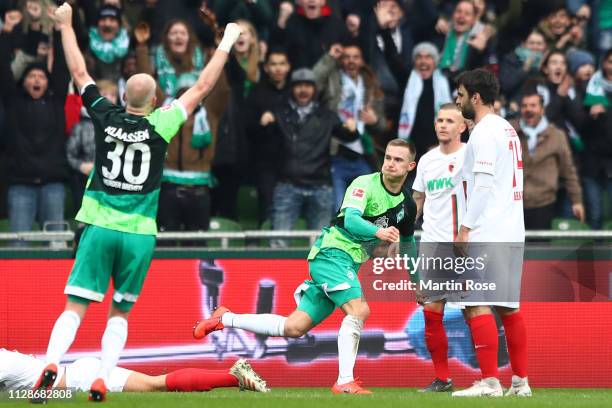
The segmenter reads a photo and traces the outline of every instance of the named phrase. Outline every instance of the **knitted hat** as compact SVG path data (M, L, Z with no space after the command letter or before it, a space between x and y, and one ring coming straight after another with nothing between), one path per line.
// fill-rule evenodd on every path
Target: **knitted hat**
M117 7L112 5L105 5L101 7L100 7L98 11L98 21L104 18L108 17L113 18L117 20L120 25L122 21L121 18L122 18L121 11L122 10Z
M579 68L584 65L591 65L595 66L595 60L592 54L587 51L583 50L572 50L567 53L568 68L571 75L575 75Z
M412 57L413 61L415 60L417 55L421 53L427 53L433 58L436 65L437 66L439 62L440 58L439 52L437 48L433 43L427 42L422 42L418 44L413 48Z

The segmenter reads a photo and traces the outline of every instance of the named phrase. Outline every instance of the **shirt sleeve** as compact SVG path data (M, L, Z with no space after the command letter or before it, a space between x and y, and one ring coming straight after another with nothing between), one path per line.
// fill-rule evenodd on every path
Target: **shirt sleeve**
M379 228L370 222L367 221L362 218L362 213L358 210L354 208L347 208L345 212L344 228L349 232L354 235L361 239L370 239L375 238L375 235Z
M175 136L188 117L186 110L180 101L176 100L169 104L157 109L145 118L153 126L155 130L162 138L168 142Z
M100 121L102 116L111 111L120 110L123 109L113 104L107 99L101 95L98 88L94 82L89 82L81 88L81 95L83 104L93 121Z
M495 174L496 157L497 155L495 139L492 135L488 134L486 135L480 134L477 140L473 145L474 157L474 165L472 169L473 173L486 173L494 176Z
M354 208L358 210L363 214L367 205L368 195L367 189L361 180L358 178L351 183L346 191L342 204L341 209Z

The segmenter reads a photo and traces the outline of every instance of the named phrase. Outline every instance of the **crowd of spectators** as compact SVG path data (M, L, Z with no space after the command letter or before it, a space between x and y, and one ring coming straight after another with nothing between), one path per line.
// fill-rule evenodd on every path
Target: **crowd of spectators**
M354 177L377 170L386 141L398 137L413 141L419 157L436 144L433 122L439 106L454 100L454 77L466 70L484 66L498 75L502 91L495 108L516 127L524 146L526 227L547 230L553 217L576 217L594 229L602 229L612 207L612 0L91 0L68 0L76 10L73 24L89 68L105 98L122 105L126 79L138 72L150 73L157 80L159 105L170 102L192 85L214 51L221 27L233 21L245 28L216 87L170 143L163 176L158 219L160 230L206 230L212 215L238 220L237 199L241 186L255 186L258 197L258 224L276 229L291 229L302 215L311 229L327 225L342 201L344 190ZM8 218L11 231L30 231L36 221L47 229L58 229L68 213L77 211L88 175L92 171L95 148L92 124L69 77L52 14L59 0L0 0L0 218ZM203 19L198 11L204 6L209 11Z

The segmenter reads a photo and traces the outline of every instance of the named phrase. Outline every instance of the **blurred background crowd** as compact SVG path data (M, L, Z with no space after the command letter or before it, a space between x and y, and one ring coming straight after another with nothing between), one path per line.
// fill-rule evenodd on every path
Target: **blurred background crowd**
M73 23L90 71L104 96L120 105L127 78L141 71L156 77L160 104L168 103L193 83L215 49L221 29L229 22L237 22L246 30L234 47L219 83L170 143L165 164L158 219L160 231L208 230L212 216L234 221L246 229L318 229L328 224L342 201L344 190L354 177L378 170L385 142L397 137L411 140L417 148L417 159L437 143L433 125L437 108L455 97L454 79L461 71L483 67L497 74L502 90L495 109L515 126L523 143L525 219L529 229L550 229L553 218L572 218L593 229L609 228L612 188L612 0L193 0L69 0L75 10ZM50 15L59 2L52 0L0 0L0 196L0 217L4 230L60 229L78 210L87 177L92 170L95 150L93 126L66 69L60 39Z

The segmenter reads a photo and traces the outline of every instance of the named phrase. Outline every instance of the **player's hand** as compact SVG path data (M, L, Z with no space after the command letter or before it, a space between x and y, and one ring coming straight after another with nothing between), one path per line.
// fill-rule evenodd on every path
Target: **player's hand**
M462 225L454 242L453 250L454 254L458 257L468 257L468 252L467 248L469 237L469 229L463 226Z
M387 252L386 256L389 258L394 258L398 255L400 254L400 243L398 242L392 242L387 248Z
M573 204L572 207L572 212L575 217L582 222L586 221L585 220L585 211L584 207L582 203L578 203L580 204Z
M69 27L72 23L72 8L69 4L65 2L60 6L58 7L53 16L54 21L61 26L65 26Z
M3 31L6 32L12 32L15 26L19 24L22 20L23 16L21 12L17 10L13 10L5 12Z
M386 228L382 228L378 229L375 235L377 238L383 241L390 242L399 242L400 236L399 231L397 228L393 227L390 227Z
M150 28L148 24L144 22L140 22L142 23L137 24L134 30L134 35L136 40L138 44L144 44L148 42L150 38Z
M242 33L243 31L242 27L239 25L235 23L228 23L225 28L223 39L222 41L226 41L231 42L232 45L236 42Z
M271 112L267 111L263 113L260 120L260 125L263 127L267 126L272 123L275 122L275 117Z

